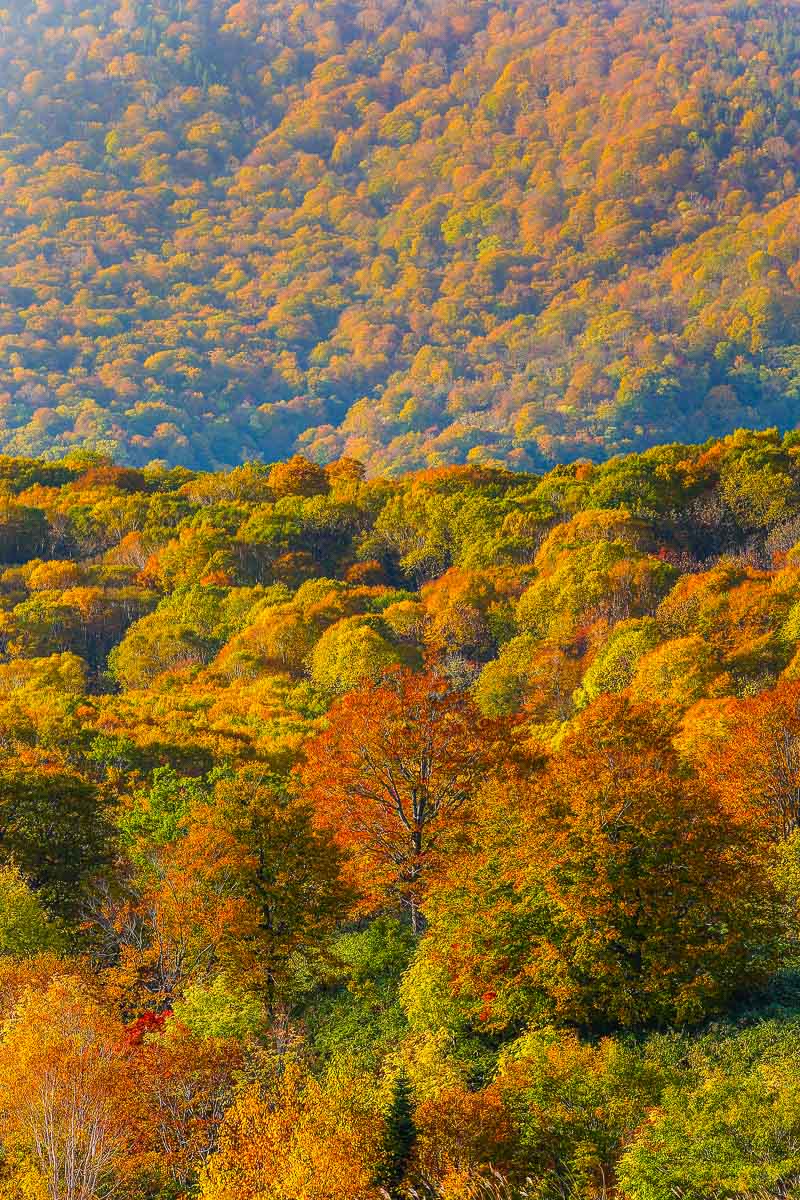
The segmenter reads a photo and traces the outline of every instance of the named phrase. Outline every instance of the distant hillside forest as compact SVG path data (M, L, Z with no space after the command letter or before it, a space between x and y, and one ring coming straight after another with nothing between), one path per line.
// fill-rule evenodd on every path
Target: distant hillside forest
M641 1200L789 1200L800 1181L800 435L770 430L533 473L469 464L368 479L362 463L344 456L324 468L304 456L217 472L117 465L85 450L59 460L0 458L0 1193L11 1200Z
M800 7L735 0L406 0L121 0L13 0L0 15L0 447L11 455L61 455L76 447L97 449L135 467L155 460L207 469L304 453L319 462L355 456L376 473L494 460L528 471L583 456L594 460L678 438L706 439L745 426L792 428L800 422Z

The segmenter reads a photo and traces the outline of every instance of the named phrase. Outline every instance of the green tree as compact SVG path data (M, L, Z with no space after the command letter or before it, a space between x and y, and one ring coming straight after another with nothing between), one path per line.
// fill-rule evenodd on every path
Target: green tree
M17 865L49 913L72 920L79 918L91 880L110 864L113 845L110 821L95 787L75 773L60 766L18 762L5 764L0 770L0 862Z
M47 951L59 953L65 949L66 940L61 929L48 915L40 899L28 885L15 865L0 866L0 955L8 955L19 958L31 957Z
M417 1134L414 1118L414 1108L410 1082L404 1074L399 1074L393 1084L391 1098L385 1117L381 1167L376 1177L376 1183L388 1193L393 1200L401 1195L399 1191L411 1159Z
M799 1121L800 1084L793 1066L800 1042L796 1018L788 1023L770 1022L713 1045L683 1085L668 1087L659 1105L654 1107L620 1160L617 1173L624 1193L646 1200L666 1200L677 1195L706 1200L721 1196L783 1195L800 1174Z
M312 679L323 690L332 694L348 692L369 680L377 681L387 669L400 665L403 655L379 631L380 622L374 618L357 616L337 622L324 633L315 646L310 658Z

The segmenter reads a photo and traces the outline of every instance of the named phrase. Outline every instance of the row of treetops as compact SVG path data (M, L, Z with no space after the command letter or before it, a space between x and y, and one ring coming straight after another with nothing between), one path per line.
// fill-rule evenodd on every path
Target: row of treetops
M701 1198L797 1172L796 1022L764 1020L769 1003L796 1004L791 975L800 961L800 556L800 435L744 432L701 446L668 446L596 466L581 462L540 476L468 466L369 480L358 462L250 464L225 473L119 467L95 458L0 460L0 637L0 1125L2 1185L27 1195L95 1200L112 1184L142 1199L371 1200L414 1186L445 1200L487 1195L580 1200L613 1179L622 1196L663 1200L691 1184ZM746 996L760 1011L755 1033L734 1023ZM722 1128L731 1148L723 1163L710 1154ZM75 1131L92 1125L91 1147Z

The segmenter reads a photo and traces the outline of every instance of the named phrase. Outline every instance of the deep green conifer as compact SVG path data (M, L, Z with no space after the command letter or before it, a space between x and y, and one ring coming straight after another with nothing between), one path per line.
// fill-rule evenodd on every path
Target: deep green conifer
M408 1078L401 1073L395 1081L391 1100L387 1113L382 1162L375 1182L394 1200L402 1195L400 1190L416 1140L417 1132L413 1114L413 1098Z

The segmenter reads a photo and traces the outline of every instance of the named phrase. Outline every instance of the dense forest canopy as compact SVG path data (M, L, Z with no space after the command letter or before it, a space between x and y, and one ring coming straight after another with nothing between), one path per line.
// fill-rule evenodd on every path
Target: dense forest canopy
M349 456L322 467L304 456L217 472L121 465L84 451L59 459L0 457L0 1195L20 1200L460 1200L787 1200L800 1177L800 436L772 429L529 473L473 463L373 479Z
M581 456L593 459L682 437L720 436L742 425L793 427L800 416L800 196L800 8L767 0L470 0L455 5L436 0L148 0L80 4L67 0L15 0L0 12L0 450L13 455L61 455L76 447L99 449L137 467L156 460L206 469L303 452L319 462L354 456L375 472L494 460L528 471Z

